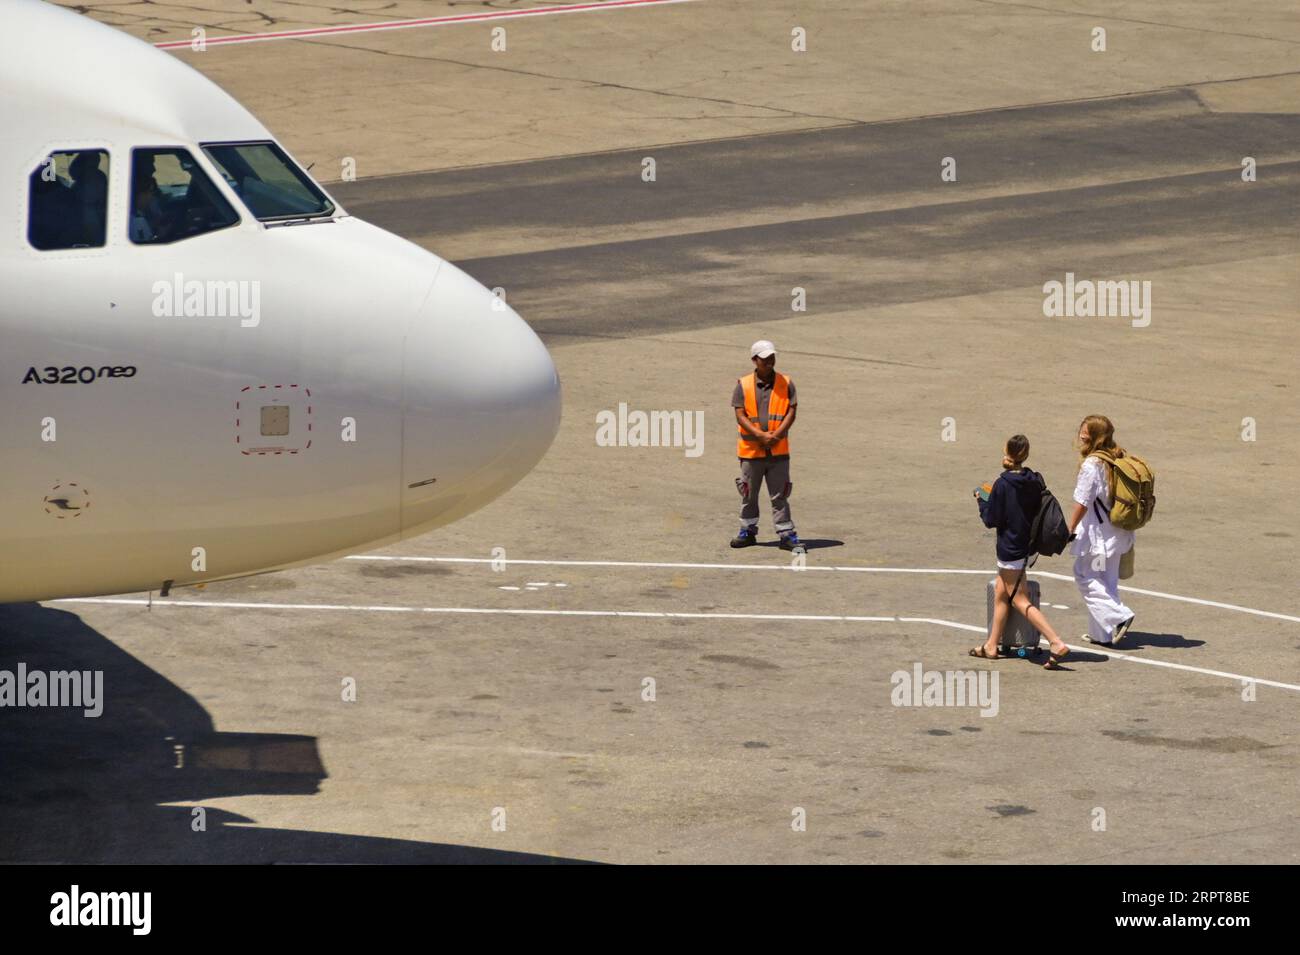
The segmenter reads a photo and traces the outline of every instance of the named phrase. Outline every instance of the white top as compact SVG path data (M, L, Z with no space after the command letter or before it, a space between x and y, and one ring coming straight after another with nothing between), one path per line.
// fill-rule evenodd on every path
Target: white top
M1078 539L1070 546L1072 555L1077 557L1087 554L1104 554L1109 559L1125 553L1133 547L1134 537L1132 531L1117 528L1110 523L1109 512L1112 502L1109 489L1110 465L1091 455L1082 463L1072 500L1086 508L1085 514L1075 530ZM1102 516L1099 520L1093 501L1099 499Z

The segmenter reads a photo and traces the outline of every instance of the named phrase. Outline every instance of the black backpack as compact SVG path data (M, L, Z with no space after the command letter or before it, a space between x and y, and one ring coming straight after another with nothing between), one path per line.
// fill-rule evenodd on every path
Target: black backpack
M1037 555L1055 556L1063 552L1072 538L1058 501L1046 486L1040 475L1039 487L1040 491L1040 498L1036 512L1031 520L1030 539L1030 556Z
M1035 562L1034 558L1038 555L1056 556L1062 553L1074 536L1070 533L1058 501L1039 474L1039 499L1037 508L1031 520L1029 550L1025 568L1022 572L1011 595L1013 599L1029 567Z

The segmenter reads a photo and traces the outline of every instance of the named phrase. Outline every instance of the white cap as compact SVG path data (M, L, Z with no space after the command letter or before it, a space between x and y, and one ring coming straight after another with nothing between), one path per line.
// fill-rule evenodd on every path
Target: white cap
M752 345L751 350L751 357L757 357L764 358L776 354L776 350L774 345L771 341L765 340L759 340Z

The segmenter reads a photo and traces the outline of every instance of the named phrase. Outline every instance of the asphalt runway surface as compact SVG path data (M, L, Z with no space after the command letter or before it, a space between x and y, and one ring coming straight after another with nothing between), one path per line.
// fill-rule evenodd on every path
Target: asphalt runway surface
M1186 89L1103 100L817 129L653 149L657 181L641 181L641 150L339 183L334 189L350 212L448 255L490 287L502 286L547 342L588 337L627 337L778 315L775 287L814 286L816 312L830 312L1032 286L1073 271L1084 276L1237 261L1295 248L1300 238L1300 116L1213 113ZM1247 187L1240 179L1242 155L1258 155L1259 181ZM957 156L957 182L940 181L941 160ZM574 309L575 301L599 301L603 309ZM490 245L512 250L482 255Z
M184 56L250 105L352 212L434 250L504 294L550 345L564 384L565 416L554 446L532 475L487 508L437 533L333 563L151 596L0 607L0 665L104 670L104 715L12 710L1 724L0 861L498 862L1293 863L1300 860L1296 716L1300 702L1300 453L1295 315L1300 299L1300 100L1294 19L1284 3L1237 13L1184 2L1082 13L1065 6L942 2L925 16L891 3L702 3L511 24L508 56L489 51L486 26L237 46ZM1044 611L1074 651L1060 670L965 655L982 636L994 537L978 522L969 489L996 474L1007 435L1028 433L1033 465L1065 499L1079 462L1070 442L1084 413L1114 418L1120 440L1158 468L1160 513L1139 535L1131 638L1110 654L1089 646L1068 559L1040 563ZM731 551L738 506L730 392L756 338L772 338L799 391L791 503L808 551L802 567L776 548L764 499L760 547ZM234 0L208 0L213 11L89 2L90 13L156 42L186 37L195 21L223 34L414 16L451 5L406 3L347 11L313 3L250 12ZM1043 284L1066 276L1151 282L1151 320L1045 317ZM702 449L600 445L596 416L619 407L703 412ZM895 688L916 669L998 678L996 706L896 706ZM1088 52L1088 30L1104 12L1114 55ZM793 21L809 25L809 57L788 55ZM342 156L358 157L355 183L332 173ZM940 179L944 157L956 159L957 181Z

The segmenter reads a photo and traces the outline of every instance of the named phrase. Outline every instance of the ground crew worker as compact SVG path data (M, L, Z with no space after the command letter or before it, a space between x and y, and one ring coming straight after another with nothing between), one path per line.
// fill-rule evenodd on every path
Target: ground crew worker
M788 433L795 419L797 398L794 384L788 377L775 371L776 350L772 342L760 339L751 346L751 358L756 370L737 381L732 397L738 428L738 452L741 474L736 483L742 499L740 533L730 542L733 549L757 544L758 498L761 485L766 481L773 511L774 528L779 533L781 550L803 549L797 536L788 501L791 489Z

